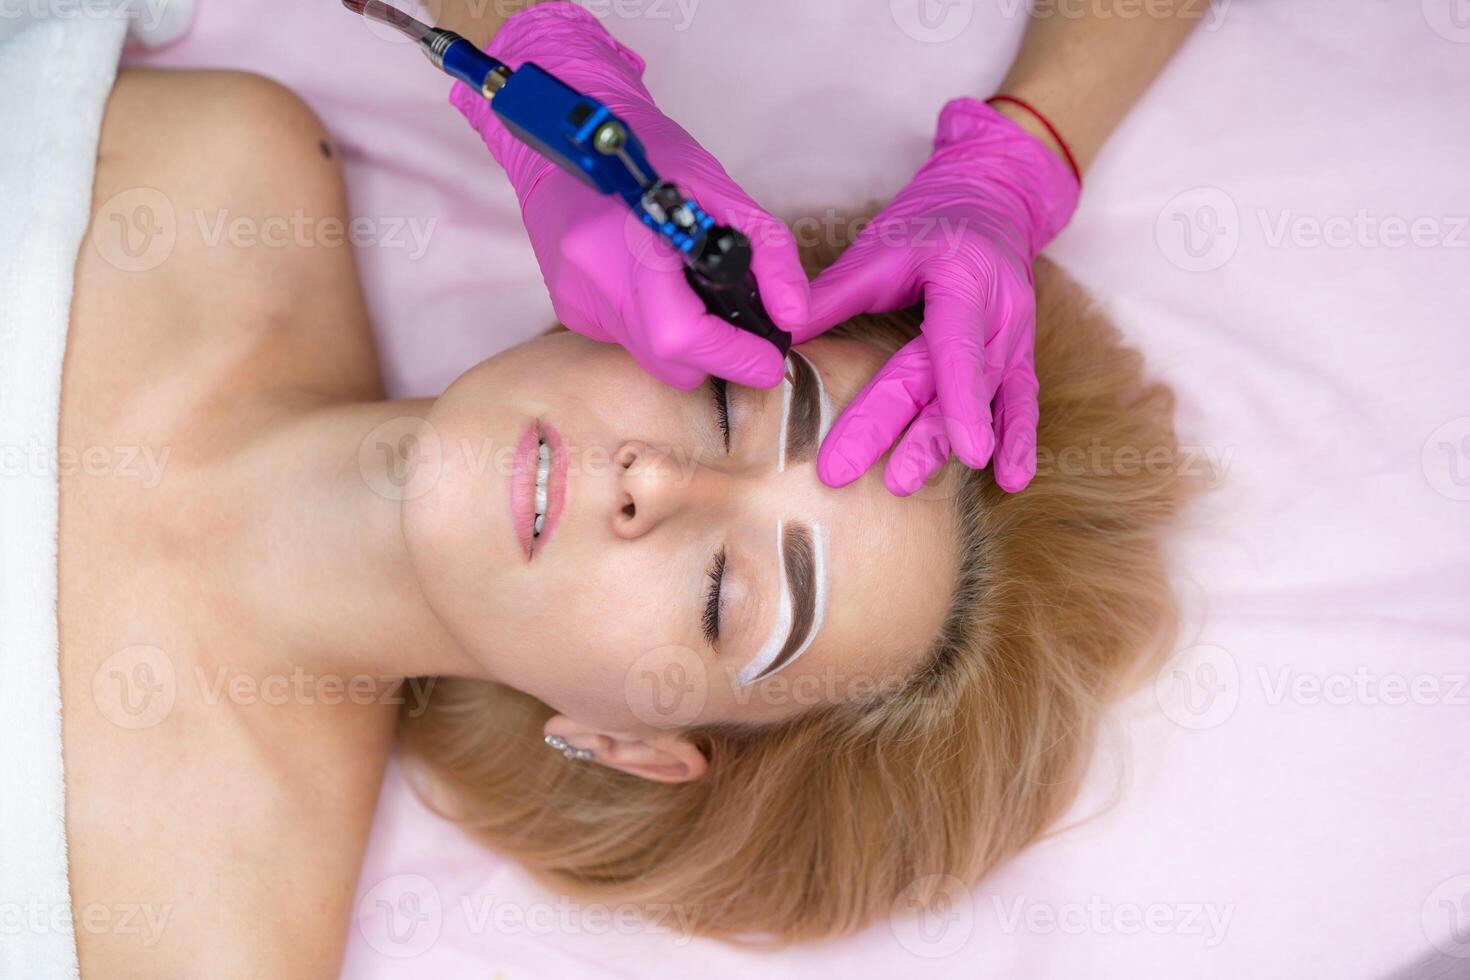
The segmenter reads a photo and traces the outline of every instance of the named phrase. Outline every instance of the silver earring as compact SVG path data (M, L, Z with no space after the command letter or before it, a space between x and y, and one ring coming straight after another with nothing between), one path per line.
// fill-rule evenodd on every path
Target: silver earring
M558 751L568 760L585 761L593 759L594 753L589 749L573 747L564 737L549 734L544 736L545 744Z

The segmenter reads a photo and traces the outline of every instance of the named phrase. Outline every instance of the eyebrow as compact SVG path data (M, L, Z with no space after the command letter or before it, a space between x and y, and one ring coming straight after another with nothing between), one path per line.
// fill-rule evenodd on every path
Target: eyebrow
M787 463L804 463L814 458L817 447L829 424L831 411L820 376L809 360L793 350L788 357L788 377L790 381L783 404L783 413L778 469L784 469Z
M772 638L739 674L738 679L742 686L756 683L789 665L808 649L822 621L825 607L825 540L823 527L802 522L778 522L777 531L782 587L780 610Z

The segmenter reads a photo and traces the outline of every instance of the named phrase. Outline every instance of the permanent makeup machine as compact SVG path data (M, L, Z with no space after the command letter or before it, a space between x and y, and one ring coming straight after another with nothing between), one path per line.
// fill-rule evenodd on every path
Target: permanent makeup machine
M429 26L381 0L342 0L348 9L394 28L415 41L434 65L482 94L511 133L528 146L602 194L619 196L652 232L677 251L684 261L686 277L709 311L740 328L770 341L785 356L791 344L791 335L774 324L763 307L751 269L751 247L748 238L737 229L717 224L699 205L653 171L636 136L605 105L578 92L530 61L514 69L486 54L458 33Z

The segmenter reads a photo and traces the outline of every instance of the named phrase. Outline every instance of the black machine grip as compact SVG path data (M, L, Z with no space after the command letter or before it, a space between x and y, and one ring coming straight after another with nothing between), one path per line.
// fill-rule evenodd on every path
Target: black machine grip
M785 358L793 339L790 334L773 323L763 307L754 276L750 269L751 250L748 238L740 230L716 225L707 232L699 253L684 271L692 288L701 296L710 312L747 331L772 343Z

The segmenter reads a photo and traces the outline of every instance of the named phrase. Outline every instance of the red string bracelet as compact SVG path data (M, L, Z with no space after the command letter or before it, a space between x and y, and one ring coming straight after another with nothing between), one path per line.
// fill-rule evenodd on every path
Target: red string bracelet
M986 103L1003 102L1014 104L1030 114L1038 120L1060 147L1067 162L1078 182L1080 188L1082 181L1079 168L1073 155L1068 145L1057 130L1042 113L1029 103L1019 98L1004 94L997 94L986 99Z

